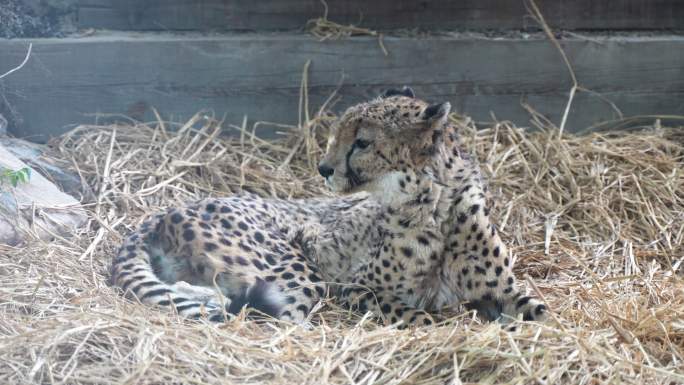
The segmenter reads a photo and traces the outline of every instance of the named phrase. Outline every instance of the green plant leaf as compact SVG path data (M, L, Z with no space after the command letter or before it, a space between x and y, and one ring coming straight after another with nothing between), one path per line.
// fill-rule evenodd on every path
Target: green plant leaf
M31 169L27 167L22 168L16 171L4 168L0 168L0 183L5 182L9 183L11 186L16 187L20 183L27 183L30 179L31 173Z

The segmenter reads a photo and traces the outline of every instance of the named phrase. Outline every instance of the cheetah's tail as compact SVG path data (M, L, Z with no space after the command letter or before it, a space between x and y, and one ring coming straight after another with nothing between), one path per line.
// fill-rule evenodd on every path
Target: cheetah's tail
M218 305L220 301L217 297L216 292L210 288L191 285L184 282L178 282L171 284L162 281L157 275L151 265L148 247L127 243L123 247L113 262L111 270L111 283L124 291L125 295L135 298L145 304L156 306L171 307L180 315L187 318L199 318L206 314L212 321L220 321L223 317L223 313Z
M151 260L157 255L151 246L140 241L135 234L127 239L113 262L111 270L111 284L119 287L127 294L145 304L172 308L182 317L197 319L206 316L210 321L219 322L224 321L226 313L236 315L245 306L252 308L264 314L277 318L280 314L284 305L284 298L281 291L272 284L259 279L251 285L244 284L233 298L228 298L211 287L194 285L181 281L173 283L168 283L161 279L151 264Z
M244 288L241 294L233 299L227 309L227 312L234 315L239 313L243 307L249 307L259 312L275 318L279 317L285 303L285 298L280 290L272 284L268 283L258 277L256 281L252 286Z

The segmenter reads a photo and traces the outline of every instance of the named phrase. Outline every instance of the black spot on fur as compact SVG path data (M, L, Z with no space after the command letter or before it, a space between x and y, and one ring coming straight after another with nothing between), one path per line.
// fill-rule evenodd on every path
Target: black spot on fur
M272 266L276 265L277 262L276 259L275 255L271 254L266 254L265 257L267 263Z
M316 282L320 282L322 280L315 274L310 274L308 277L311 282L316 283Z
M195 236L195 232L189 229L188 229L183 232L183 239L187 242L194 240Z
M462 224L464 223L468 220L468 216L464 213L460 213L457 218L458 222Z
M150 297L167 295L167 294L171 293L171 290L165 288L161 288L161 289L150 290L140 297L141 300L145 299Z
M173 213L171 217L171 222L175 224L179 224L183 220L183 216L179 213Z
M531 298L528 296L524 296L518 300L516 304L516 308L519 308L525 305L529 302Z
M306 305L302 304L298 305L297 308L295 308L304 314L304 316L308 315L309 311L309 309Z
M263 270L264 268L263 264L258 260L256 259L252 259L252 264L259 270Z
M176 309L178 312L182 312L189 309L194 308L199 308L201 304L197 303L189 303L191 304L186 304L181 306L177 306Z
M189 299L181 297L175 297L177 298L173 298L172 302L175 304L179 304L179 303L191 301Z
M281 279L282 278L286 280L290 280L294 278L294 274L293 274L289 272L285 272L281 275Z

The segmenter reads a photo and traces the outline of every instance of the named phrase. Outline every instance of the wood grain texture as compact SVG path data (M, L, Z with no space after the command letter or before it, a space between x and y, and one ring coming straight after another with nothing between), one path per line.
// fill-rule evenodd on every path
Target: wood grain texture
M10 120L10 131L16 135L41 140L64 131L71 124L93 122L92 113L128 113L142 119L153 119L148 107L152 105L171 119L182 120L202 109L210 109L229 123L239 124L245 114L251 119L296 124L299 87L304 64L311 59L309 84L310 106L318 106L342 82L336 110L378 95L384 88L411 85L420 97L434 101L449 100L457 111L488 121L491 115L527 126L529 117L520 104L525 101L558 123L566 101L571 82L558 54L548 41L445 37L429 39L388 38L384 41L390 55L384 56L374 38L357 38L333 42L318 42L309 37L295 34L253 35L246 34L218 37L181 37L169 35L154 35L141 38L122 33L84 38L33 40L33 56L23 69L0 81L0 113ZM660 37L630 39L566 40L562 43L582 84L614 102L625 115L648 114L684 114L684 37ZM567 129L578 130L615 116L611 106L594 96L581 93L575 100ZM26 40L0 41L0 68L11 68L24 58ZM267 127L261 134L272 135Z
M287 30L303 28L308 20L323 16L324 8L320 0L144 0L77 0L79 27L124 30L148 30L163 31L186 30L202 31L217 30ZM522 0L328 0L330 20L345 24L351 23L375 29L468 29L523 29L536 24L528 17ZM639 30L655 30L684 29L684 5L681 0L577 0L571 1L549 0L536 1L551 26L562 29L605 30L616 29Z

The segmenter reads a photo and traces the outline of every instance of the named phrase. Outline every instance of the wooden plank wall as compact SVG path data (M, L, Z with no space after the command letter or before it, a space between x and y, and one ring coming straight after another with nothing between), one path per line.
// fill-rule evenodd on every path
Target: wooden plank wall
M357 38L339 41L320 42L303 34L239 34L226 36L198 37L158 34L144 38L126 33L110 33L85 38L43 39L34 41L33 57L24 68L5 79L2 89L6 103L0 102L0 112L13 121L15 134L41 140L64 131L69 123L93 122L92 113L128 113L142 119L152 119L151 114L143 115L147 107L154 106L169 118L185 119L204 107L238 125L247 114L251 121L264 120L296 124L300 81L304 64L311 59L309 86L312 106L317 106L343 81L337 110L375 96L385 88L406 84L413 87L419 95L433 101L449 100L458 111L489 121L491 114L526 126L530 117L520 104L525 101L558 123L572 83L556 49L545 39L495 39L460 36L423 39L392 37L384 39L390 55L384 56L375 38ZM571 39L561 41L581 83L614 103L627 114L684 114L684 37L639 38ZM580 93L575 101L568 125L569 131L617 117L611 106L598 97ZM10 68L24 58L27 40L0 41L0 68Z
M414 87L420 96L430 100L449 100L458 111L486 121L493 115L526 126L530 115L520 106L524 101L557 122L565 105L571 82L557 51L543 35L533 33L537 27L527 14L524 0L327 0L330 20L386 31L384 41L389 53L386 57L379 48L377 39L366 37L320 42L302 30L307 21L324 15L323 2L314 0L30 0L37 12L48 14L56 9L75 13L68 31L95 28L96 32L59 39L0 40L0 73L22 61L28 41L34 43L33 55L25 68L0 81L0 113L10 120L10 130L16 135L41 140L65 131L70 125L93 121L92 113L119 113L149 120L152 105L171 119L182 120L202 109L209 109L236 125L244 118L296 124L299 86L304 63L311 60L310 83L311 106L319 105L340 83L338 110L378 94L382 89L406 84ZM617 116L608 99L626 115L653 114L684 115L684 35L675 31L684 29L684 0L536 0L551 27L579 32L564 34L561 41L582 85L601 95L579 94L575 100L567 129L578 130ZM404 33L415 28L435 33ZM454 34L453 30L480 31Z
M308 20L322 16L325 8L320 0L105 0L77 0L78 23L81 28L102 28L118 30L146 30L163 31L186 30L200 31L253 30L279 30L302 29ZM375 29L471 29L523 29L537 26L528 16L523 0L328 0L329 19L341 23L353 23ZM684 7L681 0L536 0L550 25L562 29L603 30L619 29L634 30L655 30L684 29Z

